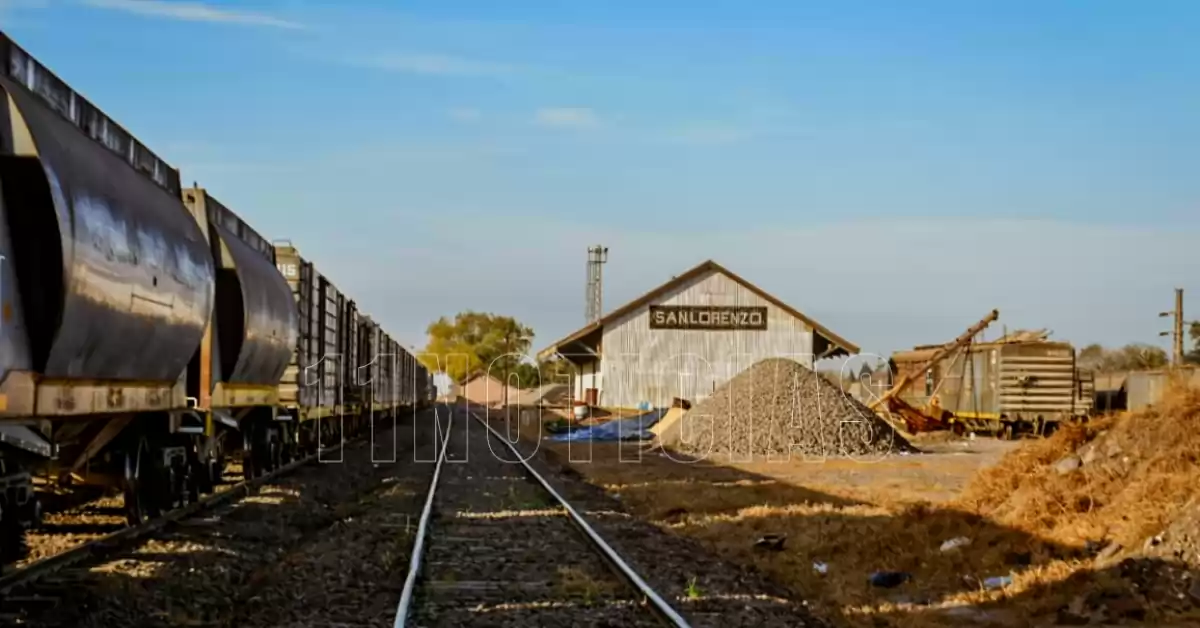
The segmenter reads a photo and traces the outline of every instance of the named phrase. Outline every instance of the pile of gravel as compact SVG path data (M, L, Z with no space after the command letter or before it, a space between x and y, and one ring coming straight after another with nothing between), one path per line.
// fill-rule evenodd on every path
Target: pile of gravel
M662 445L691 455L730 454L773 457L792 455L832 456L876 455L911 450L912 446L888 424L865 406L816 373L794 360L772 358L758 362L732 379L688 412L679 423L659 436Z

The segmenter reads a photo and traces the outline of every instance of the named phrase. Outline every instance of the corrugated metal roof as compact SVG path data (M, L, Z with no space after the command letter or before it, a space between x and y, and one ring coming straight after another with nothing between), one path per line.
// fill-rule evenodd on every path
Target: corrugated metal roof
M564 405L570 402L570 388L565 384L554 383L543 385L534 389L522 390L517 393L516 405L537 405L543 403L550 405Z
M712 260L708 260L689 270L606 315L599 320L588 325L543 349L538 355L539 359L547 358L561 347L602 329L608 323L635 310L677 287L709 272L717 272L725 275L767 301L810 326L814 331L850 354L857 354L861 350L858 346L851 343L787 304Z
M1125 387L1128 374L1124 373L1110 373L1108 374L1099 374L1095 375L1094 383L1094 390L1097 392L1110 393L1119 391Z

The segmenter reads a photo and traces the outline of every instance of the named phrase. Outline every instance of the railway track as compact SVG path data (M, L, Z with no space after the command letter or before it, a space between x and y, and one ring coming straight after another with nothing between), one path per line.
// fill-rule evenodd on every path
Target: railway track
M688 622L661 596L595 531L579 512L534 469L502 435L473 414L456 409L443 440L418 525L407 576L393 624L394 628L417 626L689 626Z
M217 491L181 508L170 511L157 518L135 526L126 526L97 538L76 544L64 550L12 568L0 576L0 625L6 625L25 620L28 612L59 603L81 581L72 571L151 535L169 525L193 518L205 512L253 494L258 488L290 474L303 467L338 455L346 446L365 440L359 437L322 450L316 454L293 462L275 471L247 481L221 487Z

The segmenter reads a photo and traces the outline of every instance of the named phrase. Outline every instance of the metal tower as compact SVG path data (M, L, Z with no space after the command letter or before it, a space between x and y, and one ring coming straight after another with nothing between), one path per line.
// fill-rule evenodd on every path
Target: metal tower
M586 293L586 323L591 323L602 317L602 265L607 262L608 248L600 245L595 245L588 248L587 276Z

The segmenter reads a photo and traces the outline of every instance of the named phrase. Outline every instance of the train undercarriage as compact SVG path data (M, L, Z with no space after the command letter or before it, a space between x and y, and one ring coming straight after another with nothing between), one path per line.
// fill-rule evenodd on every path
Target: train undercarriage
M244 408L235 414L215 410L209 419L199 412L153 413L114 416L104 420L74 421L36 421L37 425L0 424L0 565L20 560L25 554L24 535L41 524L43 507L39 492L47 490L59 492L87 487L122 496L125 520L131 525L139 525L166 512L196 502L203 495L214 493L222 482L254 479L275 471L288 464L337 443L356 432L361 422L347 418L296 422L292 416L261 408ZM242 477L228 478L229 462L241 459Z

